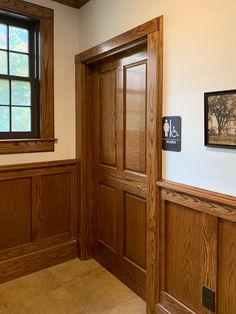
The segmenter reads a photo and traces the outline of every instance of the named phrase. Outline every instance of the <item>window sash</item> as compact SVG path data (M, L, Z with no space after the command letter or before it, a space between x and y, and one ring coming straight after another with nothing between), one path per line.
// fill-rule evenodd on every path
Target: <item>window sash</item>
M39 54L38 50L39 46L38 41L38 23L29 21L20 20L17 18L10 18L6 16L1 14L0 17L0 23L7 26L7 49L0 49L0 51L5 51L7 54L8 70L8 74L0 74L0 79L5 79L9 81L10 86L9 105L8 107L10 111L9 121L10 125L10 132L0 132L0 139L11 139L32 138L36 138L40 136L39 123L40 118L39 105ZM15 81L30 82L31 94L31 131L12 131L12 108L16 106L12 106L11 91L11 81ZM10 50L9 41L10 41L9 34L9 28L10 26L22 28L28 30L29 34L28 52L19 52L14 50ZM15 53L29 56L29 63L28 67L29 71L29 76L27 77L15 75L10 75L10 64L9 60L11 52Z

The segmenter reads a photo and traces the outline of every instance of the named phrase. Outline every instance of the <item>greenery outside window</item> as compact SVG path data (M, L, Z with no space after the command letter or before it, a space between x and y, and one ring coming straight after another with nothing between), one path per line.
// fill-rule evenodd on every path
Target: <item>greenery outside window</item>
M18 153L29 152L50 151L54 150L54 117L53 112L54 102L53 91L54 87L53 76L53 10L40 6L19 0L10 0L4 3L0 3L0 153Z
M38 28L36 22L26 22L21 20L8 18L4 15L0 16L0 138L36 138L39 134L39 127L38 102L39 104L38 85L39 75L38 66L39 62L38 57Z

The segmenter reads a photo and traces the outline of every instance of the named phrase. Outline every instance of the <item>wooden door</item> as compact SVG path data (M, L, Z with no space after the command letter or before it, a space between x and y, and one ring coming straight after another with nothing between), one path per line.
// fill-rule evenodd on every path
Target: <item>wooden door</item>
M95 145L94 149L95 167L95 200L96 208L95 223L96 259L116 275L141 296L145 299L146 255L146 209L147 187L147 126L147 112L146 108L147 102L147 51L145 46L112 60L93 65L94 89L93 99L95 114Z

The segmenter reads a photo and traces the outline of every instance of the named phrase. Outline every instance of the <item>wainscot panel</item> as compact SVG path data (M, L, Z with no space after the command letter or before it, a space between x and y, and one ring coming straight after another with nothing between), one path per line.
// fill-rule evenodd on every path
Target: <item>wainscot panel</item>
M157 183L161 195L160 218L160 239L159 243L160 253L160 286L158 299L156 305L156 313L207 314L213 313L222 314L231 314L236 313L236 300L235 296L236 286L236 198L229 196L167 181L161 181Z
M55 264L74 258L78 256L77 249L77 189L78 160L64 160L62 161L35 163L0 167L0 283L16 278Z

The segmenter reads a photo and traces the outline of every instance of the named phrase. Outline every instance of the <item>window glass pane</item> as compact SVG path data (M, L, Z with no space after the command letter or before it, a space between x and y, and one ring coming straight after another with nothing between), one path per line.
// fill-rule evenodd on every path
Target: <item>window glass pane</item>
M9 27L9 50L28 53L29 51L29 31L26 29L10 26Z
M31 131L31 108L24 108L16 107L12 107L12 131L19 132L24 132Z
M0 74L8 74L7 56L7 52L1 51L0 52Z
M10 75L20 76L27 77L29 76L29 57L26 55L15 53L10 53Z
M31 106L31 87L29 82L16 81L12 81L11 84L11 93L12 101L11 103L14 107L14 105L19 106Z
M7 105L11 104L9 102L9 82L8 80L0 79L0 105Z
M9 107L3 106L5 107L1 106L0 107L0 132L9 132L10 130L10 125L9 120L10 122L9 115Z
M7 49L7 26L3 24L0 24L0 49Z

